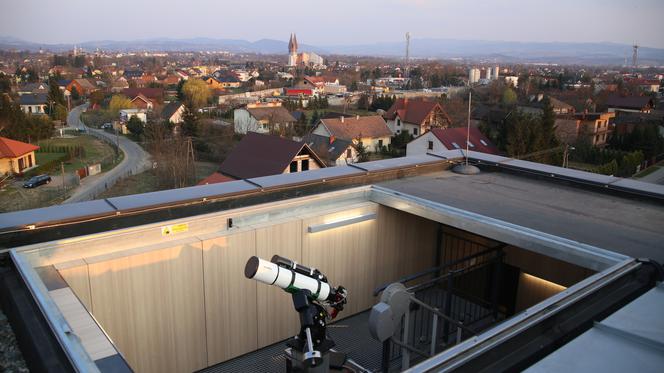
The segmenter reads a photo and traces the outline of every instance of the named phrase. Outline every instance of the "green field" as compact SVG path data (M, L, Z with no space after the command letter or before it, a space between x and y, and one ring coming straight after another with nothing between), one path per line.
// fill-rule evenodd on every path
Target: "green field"
M84 135L82 136L67 138L57 138L41 141L38 145L42 147L53 146L82 146L84 150L84 156L74 158L65 163L65 172L72 172L78 169L97 163L102 163L103 172L115 166L118 161L115 161L115 150L111 146L92 136ZM53 159L57 153L45 153L37 152L36 155L38 163L44 163L39 159L44 155L44 160Z
M664 161L661 161L641 171L633 176L633 178L641 178L646 176L658 170L663 167L664 167Z

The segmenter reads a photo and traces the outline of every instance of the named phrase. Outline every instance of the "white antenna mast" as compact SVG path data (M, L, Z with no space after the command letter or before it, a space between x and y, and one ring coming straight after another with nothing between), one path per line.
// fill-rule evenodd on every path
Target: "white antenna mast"
M472 95L472 91L469 91L469 99L468 110L467 127L467 131L466 152L466 167L468 166L469 152L469 141L470 123L471 109Z

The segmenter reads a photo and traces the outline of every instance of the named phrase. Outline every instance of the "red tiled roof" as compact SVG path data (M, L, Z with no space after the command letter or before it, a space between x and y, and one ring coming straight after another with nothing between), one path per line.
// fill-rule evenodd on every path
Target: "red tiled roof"
M337 138L351 141L359 137L366 138L376 138L391 137L392 133L388 127L384 119L377 114L372 116L358 116L334 118L327 118L321 119L321 124L325 126L330 134Z
M432 134L441 141L446 148L451 150L458 149L454 144L458 144L458 148L466 149L467 127L458 127L456 128L446 128L448 129L435 128L431 129ZM475 127L471 127L470 132L469 141L473 146L469 146L469 150L491 154L499 154L498 149L491 143L489 139L485 136Z
M30 152L38 150L39 146L34 145L18 141L3 137L0 137L0 158L13 158L21 156Z
M439 103L435 102L427 101L420 99L398 99L384 115L386 119L393 120L398 115L403 122L420 125L434 109L439 108L445 117L449 120L446 113L442 108Z
M132 99L136 97L137 95L141 94L150 99L160 101L163 97L165 91L161 88L128 88L123 90L123 94Z
M266 135L253 132L248 132L238 145L234 148L221 165L219 170L222 174L239 179L244 179L279 174L283 173L293 159L302 152L306 152L319 164L321 168L325 166L318 156L304 143L294 141L271 135Z
M234 181L236 180L232 178L224 175L218 172L214 172L214 173L210 175L204 179L200 181L197 185L205 185L219 183Z

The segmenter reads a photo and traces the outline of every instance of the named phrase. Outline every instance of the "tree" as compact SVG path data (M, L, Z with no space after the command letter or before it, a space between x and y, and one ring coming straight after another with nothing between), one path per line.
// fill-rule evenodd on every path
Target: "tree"
M76 100L75 101L80 99L80 94L74 85L73 87L72 85L71 93L70 91L72 100Z
M369 155L367 149L363 144L360 137L358 137L355 141L355 146L358 156L358 162L365 162L369 160Z
M362 93L360 96L358 101L357 104L358 110L359 108L363 108L366 110L370 109L369 108L369 97L366 93Z
M183 84L182 89L182 93L185 103L189 103L190 108L196 109L205 106L211 96L210 90L207 84L203 80L197 79L189 79Z
M316 125L319 120L320 120L320 116L318 111L316 109L312 114L311 120L310 123L312 125Z
M89 97L90 104L94 106L95 105L101 106L105 98L105 94L100 90L99 90L92 92Z
M196 137L198 132L198 123L199 119L197 114L195 110L191 107L190 103L185 104L185 109L183 113L183 121L181 125L182 135L186 137Z
M134 108L133 103L126 96L120 95L114 95L111 99L109 105L109 110L113 115L117 114L120 110L125 109L129 109Z
M555 121L556 117L551 104L549 97L546 95L542 102L544 107L543 112L541 119L540 139L541 143L537 145L542 149L546 149L554 147L558 145L558 142L555 135Z
M137 116L132 116L127 123L127 127L130 132L137 137L141 137L139 136L144 132L144 128L143 123Z
M66 104L64 96L62 92L59 88L59 86L55 78L49 78L49 87L48 98L49 102L53 105L59 104L64 106Z
M517 101L517 96L515 91L509 87L504 89L502 96L502 104L505 106L510 106L514 105Z

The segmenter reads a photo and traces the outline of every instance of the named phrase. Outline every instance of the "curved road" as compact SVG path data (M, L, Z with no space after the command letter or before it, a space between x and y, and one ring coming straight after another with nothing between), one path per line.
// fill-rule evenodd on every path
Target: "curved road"
M68 115L67 121L69 126L82 130L98 138L104 138L112 143L119 142L119 148L124 154L124 158L121 163L112 169L97 176L82 180L81 184L69 198L63 203L68 203L84 201L93 199L99 194L112 186L120 179L126 176L141 173L151 167L150 155L142 149L139 145L123 136L116 136L99 129L88 128L80 119L81 113L87 109L87 103L73 108Z

